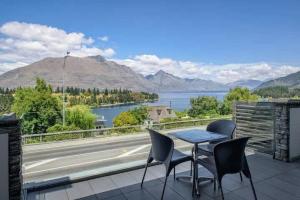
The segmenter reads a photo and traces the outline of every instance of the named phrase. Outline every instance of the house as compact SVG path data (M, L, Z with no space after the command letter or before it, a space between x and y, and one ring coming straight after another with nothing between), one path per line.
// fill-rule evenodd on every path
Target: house
M176 116L174 110L169 107L165 106L151 106L148 111L149 119L156 123L160 122L160 120L167 118L175 118Z

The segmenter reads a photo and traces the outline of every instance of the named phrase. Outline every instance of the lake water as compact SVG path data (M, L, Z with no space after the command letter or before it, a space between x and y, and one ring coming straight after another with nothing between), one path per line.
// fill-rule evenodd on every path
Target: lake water
M194 97L203 96L213 96L217 98L219 100L223 100L223 99L227 92L205 92L185 93L172 92L168 93L159 93L159 100L155 102L151 103L145 103L144 105L154 106L155 105L162 105L169 106L173 109L179 111L184 111L184 110L189 108L190 106L190 98ZM118 115L120 113L141 105L124 105L122 106L117 106L101 108L97 108L93 109L93 113L94 113L99 116L104 116L105 121L106 119L105 125L108 127L112 127L112 122L114 117Z

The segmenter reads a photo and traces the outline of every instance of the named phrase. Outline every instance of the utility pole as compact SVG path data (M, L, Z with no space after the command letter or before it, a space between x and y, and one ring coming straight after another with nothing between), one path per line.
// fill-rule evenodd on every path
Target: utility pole
M65 57L64 56L63 71L63 78L62 82L63 96L63 114L62 112L63 116L63 128L65 125L65 89L64 85L65 79L65 70L67 57L68 57L70 53L68 50L67 53Z

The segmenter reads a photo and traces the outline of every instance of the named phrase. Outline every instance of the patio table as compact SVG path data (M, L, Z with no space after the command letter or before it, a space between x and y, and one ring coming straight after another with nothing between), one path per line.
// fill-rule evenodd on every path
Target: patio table
M169 133L169 135L170 135L176 138L192 144L194 145L194 151L193 156L194 160L193 171L193 175L191 176L180 176L176 178L179 180L183 179L188 179L193 185L193 194L200 195L199 188L199 182L202 180L209 180L212 178L202 177L198 177L198 163L197 161L199 156L198 153L198 144L209 142L215 142L222 141L228 138L226 135L224 135L199 129L189 129L191 130L178 131Z

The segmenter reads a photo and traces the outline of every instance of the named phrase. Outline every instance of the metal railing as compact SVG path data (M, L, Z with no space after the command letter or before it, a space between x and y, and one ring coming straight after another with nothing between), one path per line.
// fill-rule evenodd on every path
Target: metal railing
M48 133L36 134L24 134L22 137L22 144L29 144L46 142L59 141L75 139L87 138L98 137L104 137L117 135L132 134L136 134L144 132L146 128L152 128L157 130L172 129L197 126L205 125L213 121L220 119L232 119L227 116L226 117L206 119L200 119L186 120L170 122L154 124L150 126L141 125L129 126L119 127L103 128L99 129L81 130L68 131Z

